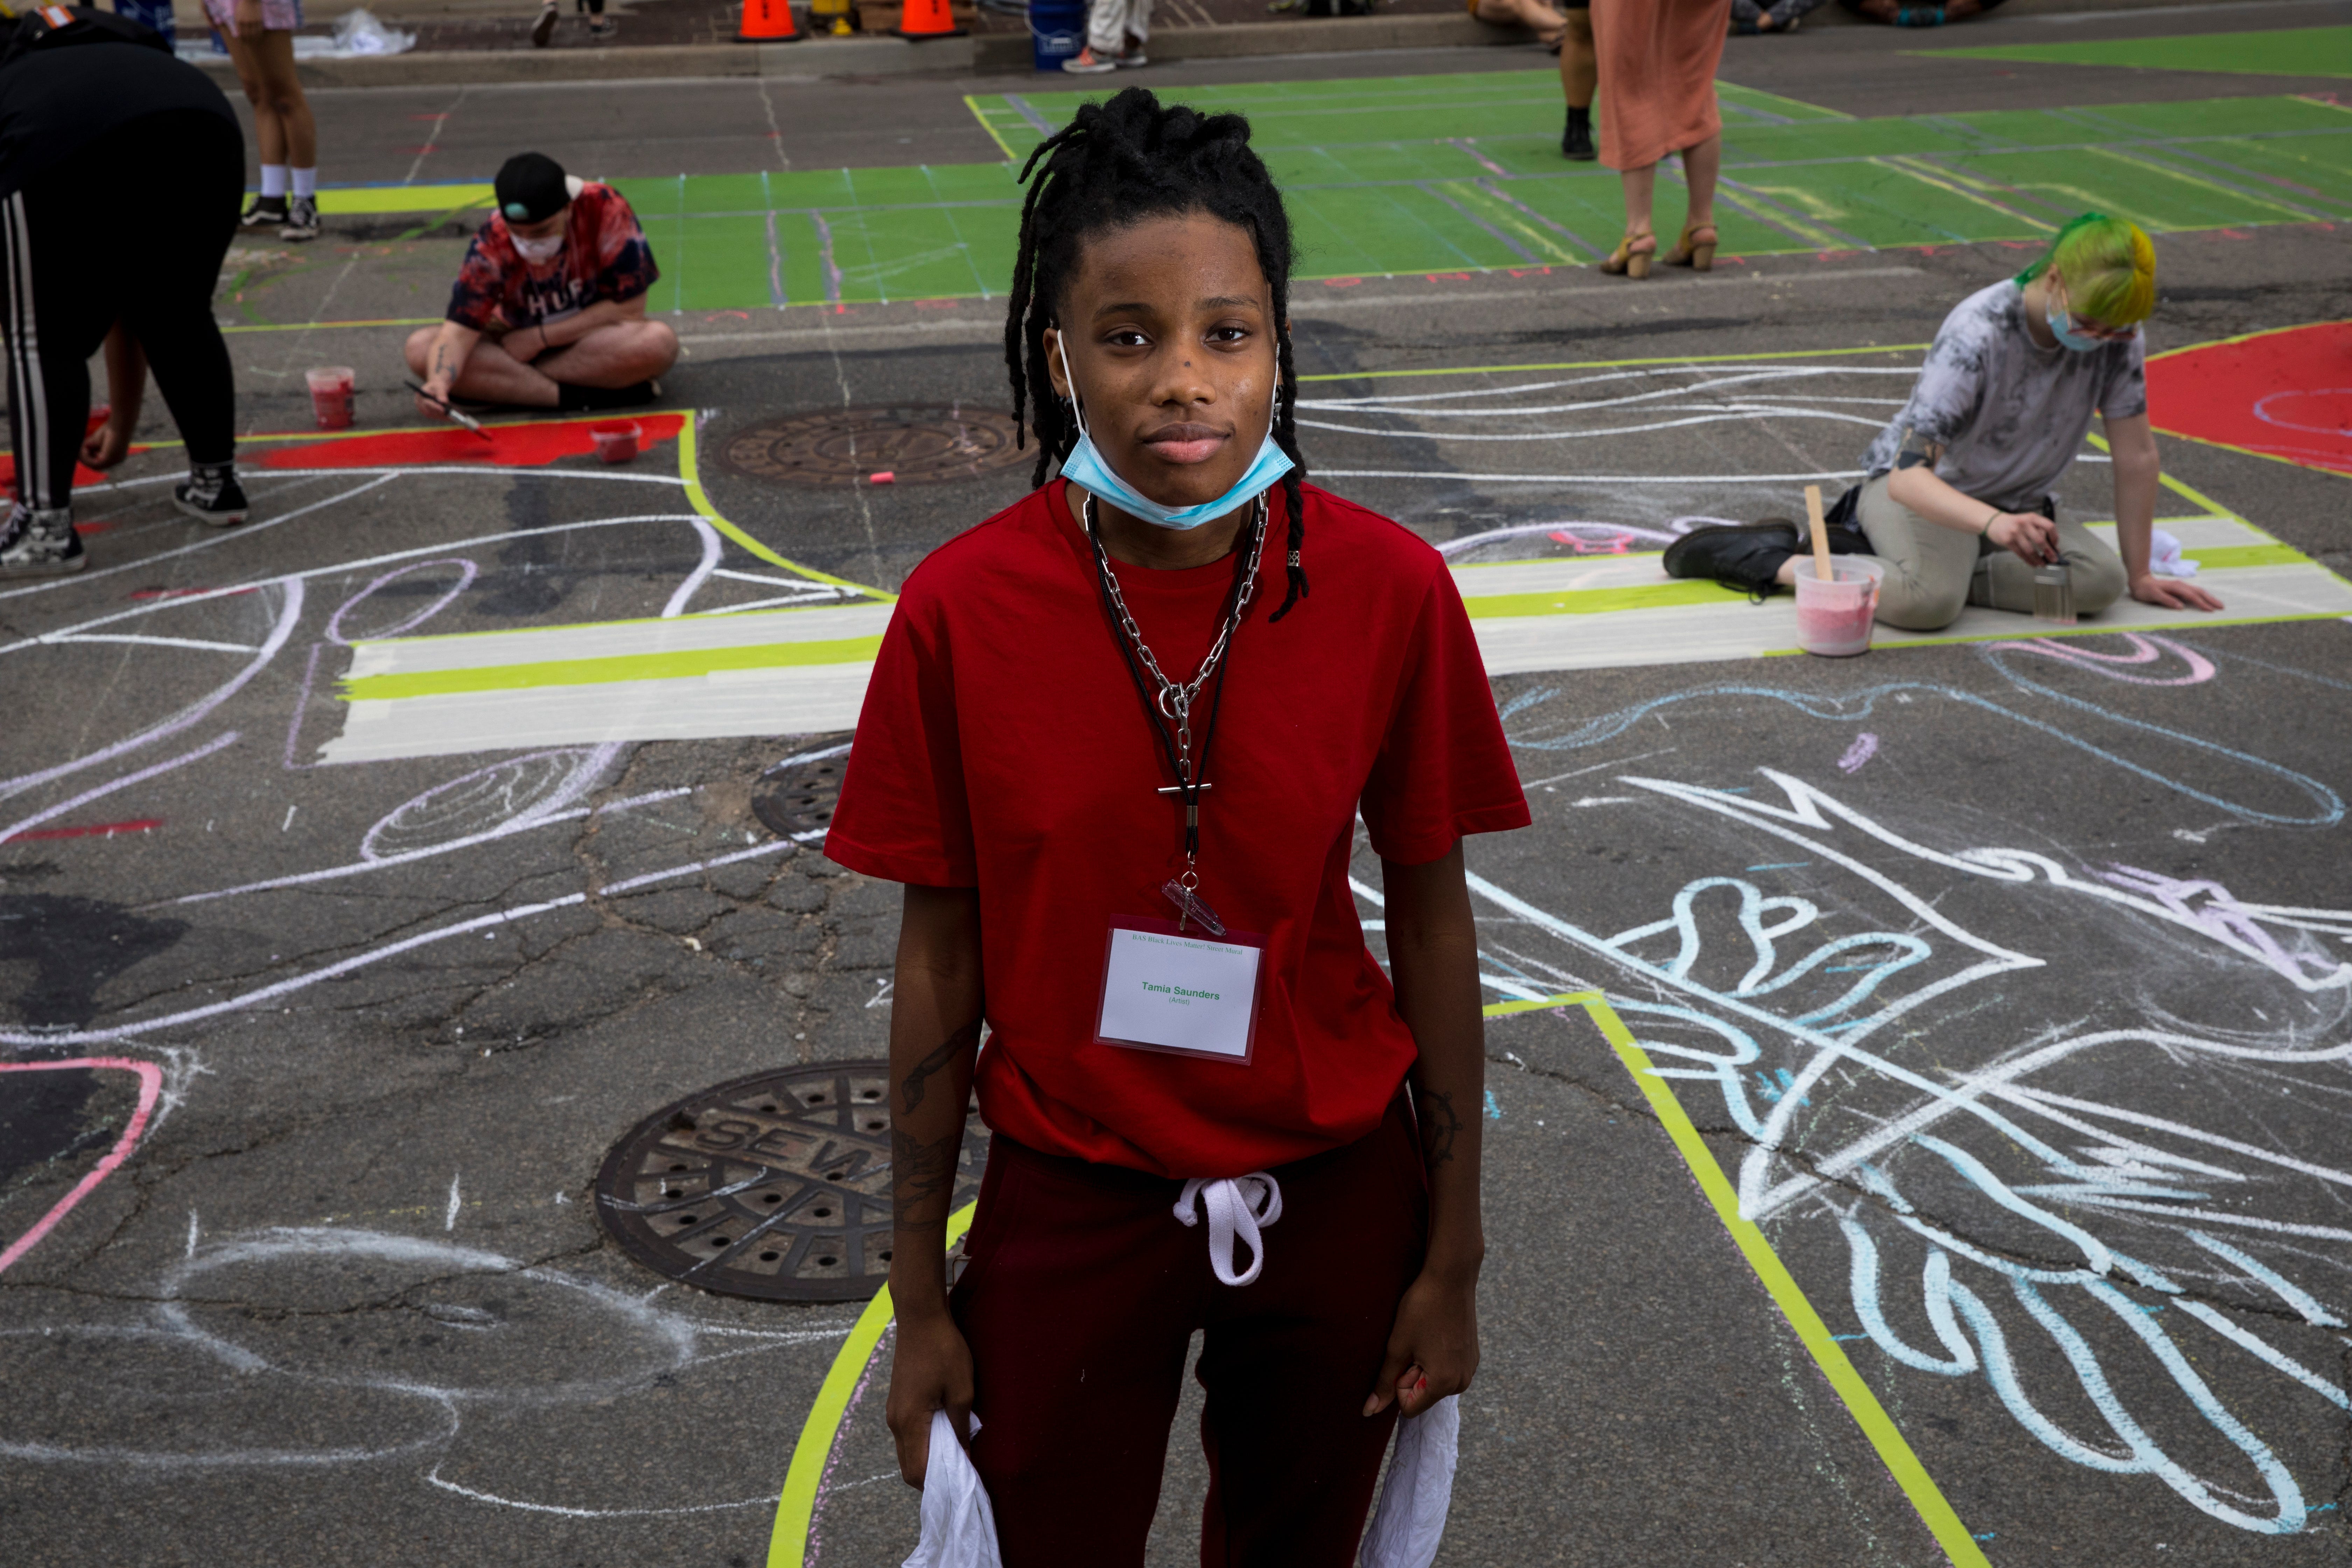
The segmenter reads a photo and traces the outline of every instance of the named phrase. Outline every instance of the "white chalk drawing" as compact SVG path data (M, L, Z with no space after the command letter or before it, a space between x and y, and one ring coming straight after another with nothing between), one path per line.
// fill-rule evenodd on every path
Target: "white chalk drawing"
M1761 765L1737 789L1628 765L1608 773L1634 833L1718 847L1727 868L1663 887L1657 918L1608 932L1475 875L1490 986L1504 997L1553 994L1594 977L1701 1121L1718 1110L1748 1144L1735 1173L1742 1213L1790 1237L1833 1226L1848 1260L1846 1315L1902 1375L1982 1379L2022 1431L2074 1465L2156 1479L2200 1512L2256 1534L2295 1533L2327 1500L2338 1441L2310 1451L2311 1421L2352 1413L2341 1366L2352 1310L2352 1165L2342 1128L2352 1047L2352 910L2267 903L2234 879L2174 878L2038 843L1985 841L1985 818L1923 804L1924 826L1855 804L1860 764L1895 741L1905 706L1949 705L1935 735L1949 755L1989 719L2249 822L2333 826L2345 805L2326 784L2256 757L2111 710L2019 676L2014 647L1983 653L2025 699L2013 710L1958 688L1899 681L1836 699L1745 685L1700 687L1515 743L1539 753L1600 747L1669 707L1769 701L1813 717L1828 730L1816 777ZM2204 683L2221 656L2132 637L2058 655L2077 668L2142 684ZM2179 679L2143 674L2158 644ZM1516 705L1522 728L1544 712L1541 692ZM2086 996L2083 973L2111 977Z

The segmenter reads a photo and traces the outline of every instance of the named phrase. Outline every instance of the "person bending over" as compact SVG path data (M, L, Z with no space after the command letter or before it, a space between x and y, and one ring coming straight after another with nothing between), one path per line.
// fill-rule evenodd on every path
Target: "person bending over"
M2097 615L2124 595L2163 607L2220 610L2221 601L2194 584L2153 574L2149 548L2161 467L2147 413L2140 326L2156 301L2154 247L2134 224L2092 212L2066 223L2041 258L2019 275L1976 292L1950 311L1933 342L1907 402L1864 455L1865 482L1839 500L1834 515L1851 519L1885 567L1876 618L1900 629L1938 630L1970 605L2031 614L2035 568L2064 563L2078 615ZM1795 524L1778 520L1750 525L1695 530L1668 549L1664 564L1671 576L1711 578L1757 593L1791 584L1805 542ZM2053 490L2079 450L2095 414L2102 416L2110 453L2119 554L2074 520L2059 520Z
M643 405L658 395L653 381L674 364L679 347L670 326L646 319L646 295L659 276L648 242L625 198L607 185L568 176L554 160L531 152L507 160L493 186L498 210L474 237L454 288L446 321L409 336L406 360L432 399L524 407L583 411ZM421 396L416 405L428 417L443 417L441 407Z
M1437 552L1398 524L1302 482L1286 305L1293 252L1286 210L1239 114L1203 115L1132 88L1077 113L1032 156L1006 330L1016 422L1033 389L1040 489L934 551L908 579L878 656L824 851L853 870L906 884L890 1028L897 1338L887 1408L905 1479L920 1486L940 1441L962 1441L992 1500L1005 1568L1134 1568L1142 1563L1192 1333L1204 1330L1205 1563L1280 1568L1350 1565L1391 1426L1467 1387L1475 1368L1483 1049L1475 942L1460 839L1529 822L1465 611ZM949 1288L942 1252L970 1092L993 1132L961 1278ZM1382 870L1390 976L1367 949L1349 879L1359 815Z
M127 453L150 368L184 440L191 471L172 495L180 510L217 527L244 521L248 506L235 472L236 383L228 353L213 313L212 298L236 221L244 172L243 134L226 98L202 70L175 58L155 32L106 12L45 6L0 22L0 253L7 263L0 294L16 492L0 533L0 578L80 572L89 561L72 521L72 492L78 461L103 470ZM89 359L104 344L111 407L108 424L90 432Z
M1540 43L1558 55L1567 112L1561 144L1562 155L1575 161L1592 161L1598 154L1591 125L1591 110L1597 87L1597 63L1588 0L1465 0L1470 13L1478 20L1498 26L1518 25L1536 34Z

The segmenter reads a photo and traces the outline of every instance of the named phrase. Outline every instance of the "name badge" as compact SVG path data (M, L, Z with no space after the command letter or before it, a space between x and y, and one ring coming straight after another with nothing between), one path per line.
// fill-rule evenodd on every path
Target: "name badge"
M1120 917L1110 923L1097 1043L1202 1057L1247 1066L1253 1052L1265 938L1231 930L1217 937L1147 917Z

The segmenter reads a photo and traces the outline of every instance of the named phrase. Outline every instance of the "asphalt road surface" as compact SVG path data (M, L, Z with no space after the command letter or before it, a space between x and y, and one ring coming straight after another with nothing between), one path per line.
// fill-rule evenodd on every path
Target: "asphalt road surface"
M2321 325L2352 317L2342 76L1939 56L2006 44L2108 42L2337 25L2344 7L2268 5L1898 36L1864 27L1733 43L1741 134L1812 138L1801 163L1908 157L1853 142L1880 121L1987 136L1985 115L2076 115L2071 178L1998 149L1901 175L2024 208L2026 238L1813 245L1805 227L1908 221L1863 186L1734 171L1755 240L1711 274L1641 284L1542 256L1488 265L1496 234L1574 248L1552 200L1523 232L1416 171L1466 216L1439 237L1471 257L1302 282L1293 310L1320 481L1438 543L1477 616L1536 825L1472 841L1489 1021L1485 1364L1464 1405L1446 1563L2305 1567L2347 1560L2352 1500L2352 777L2342 341ZM686 353L633 463L606 467L581 422L501 428L493 451L415 433L398 387L401 324L435 317L463 244L464 217L370 196L310 249L240 240L222 299L255 519L225 534L177 519L172 428L159 407L142 437L160 444L80 492L91 570L0 589L0 1557L11 1563L710 1565L896 1563L917 1523L880 1418L888 1348L857 1299L784 1304L666 1280L598 1224L595 1182L609 1150L663 1107L726 1079L808 1068L803 1122L838 1115L827 1151L861 1138L856 1077L824 1065L883 1055L898 892L843 870L821 849L828 785L889 595L926 552L1024 492L1030 455L1003 447L1002 303L891 289L888 200L846 184L874 258L807 301L773 250L683 208L673 225ZM2243 353L2161 363L2158 422L2226 415L2231 374L2305 401L2263 404L2291 453L2168 437L2160 508L2222 616L2111 616L2087 636L2011 616L1849 661L1791 656L1788 604L1665 584L1654 552L1692 521L1801 509L1807 482L1836 493L1949 305L2030 257L2033 216L2108 190L2163 201L2269 204L2159 241L2151 353L2277 333ZM436 189L486 179L509 151L625 181L1001 163L1006 102L1059 84L751 82L320 93L331 180ZM1216 63L1150 74L1265 110L1353 78L1493 79L1541 60L1518 53ZM1179 1417L1152 1562L1192 1562L1204 1474ZM312 440L301 371L347 363L360 373L359 437ZM1477 145L1505 176L1537 165L1549 110ZM770 1268L839 1284L876 1256L811 1245ZM780 300L688 309L776 256ZM2095 446L2061 501L2110 518ZM709 1197L718 1157L630 1188ZM1360 909L1380 952L1379 862L1360 846ZM800 1196L785 1206L813 1238L832 1234Z

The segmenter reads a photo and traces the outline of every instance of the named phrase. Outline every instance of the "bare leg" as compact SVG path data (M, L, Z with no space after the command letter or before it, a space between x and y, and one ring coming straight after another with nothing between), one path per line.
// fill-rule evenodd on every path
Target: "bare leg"
M1714 200L1721 160L1721 140L1719 134L1683 151L1684 168L1688 188L1688 226L1714 226Z
M255 115L257 161L264 164L284 164L287 161L286 130L264 82L261 67L253 47L257 40L221 33L244 92Z
M266 100L278 126L281 159L269 159L268 140L264 140L264 162L284 162L296 168L314 168L317 163L315 121L295 69L291 32L272 29L248 40L262 98L254 98L254 83L247 82L247 98L255 104L258 124L262 102Z
M1653 213L1655 168L1655 164L1621 171L1628 234L1637 237L1654 232Z
M496 340L485 338L475 345L451 390L451 397L467 401L524 407L553 408L559 405L561 394L557 383L533 367L518 361L505 352ZM418 358L412 340L411 351L412 369Z
M1564 24L1561 16L1539 0L1479 0L1474 13L1479 20L1500 26L1516 24L1528 28L1547 46L1560 36Z
M1570 10L1567 14L1559 57L1561 80L1567 107L1589 110L1593 101L1597 85L1597 61L1589 11Z

